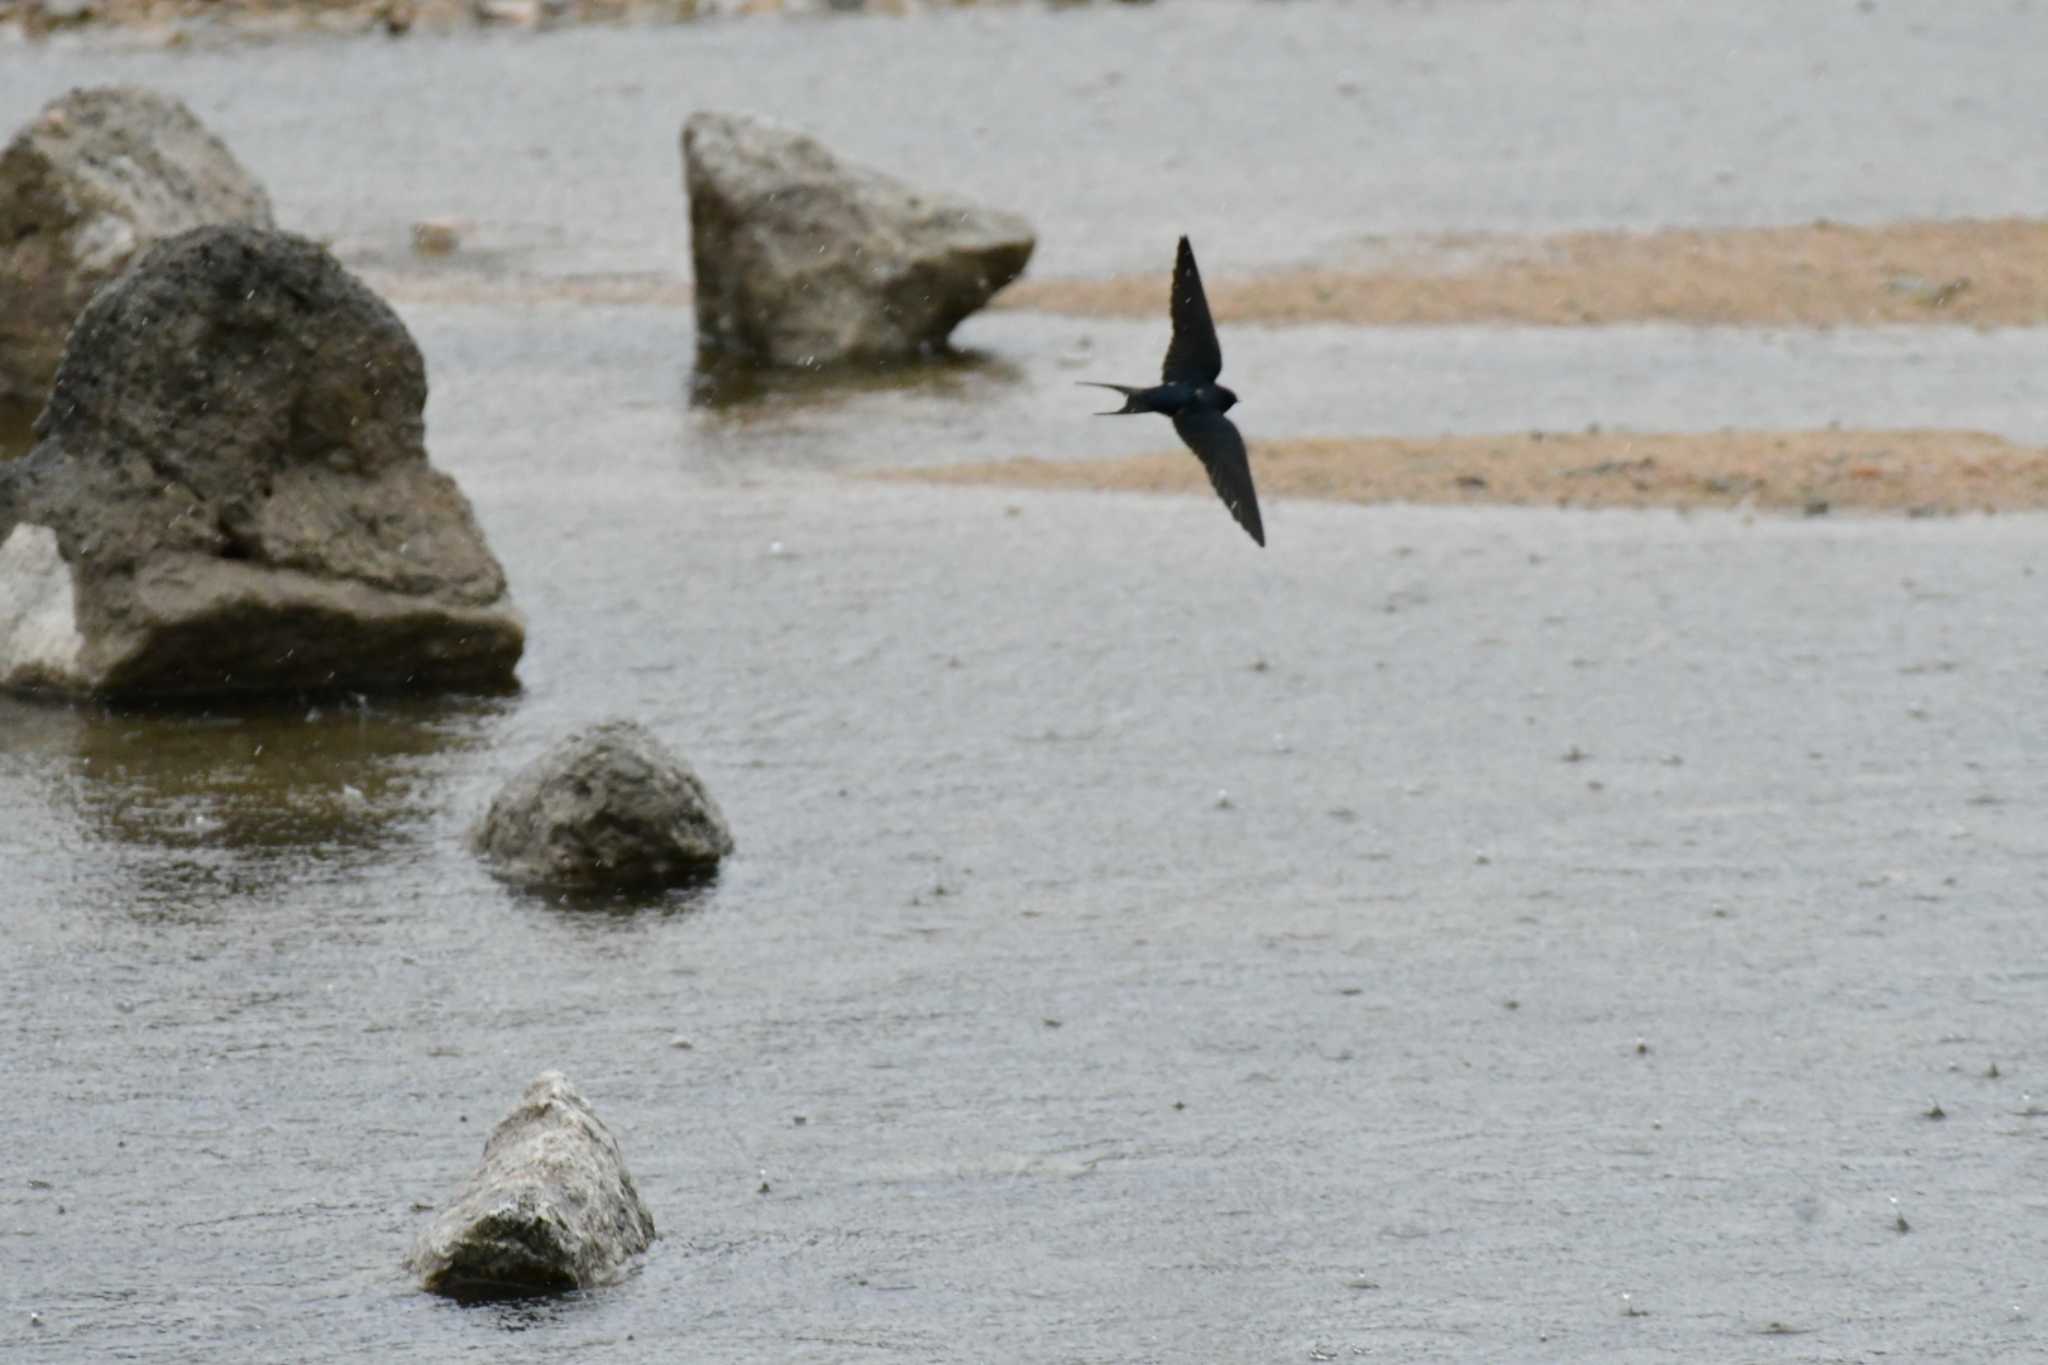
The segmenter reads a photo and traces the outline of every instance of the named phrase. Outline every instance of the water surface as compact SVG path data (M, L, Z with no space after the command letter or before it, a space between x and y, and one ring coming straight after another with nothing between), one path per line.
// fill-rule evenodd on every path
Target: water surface
M0 1037L17 1101L0 1110L0 1340L38 1359L1217 1360L2020 1356L2038 1347L2037 1166L2048 750L2028 703L2048 673L2040 518L1904 522L1275 504L1262 555L1211 501L872 484L859 470L1024 452L1088 458L1163 446L1164 428L1093 420L1075 378L1139 378L1158 362L1161 326L987 313L961 329L964 363L710 395L694 385L687 309L429 298L393 290L429 361L431 451L469 492L531 626L516 696L409 703L371 697L180 713L0 704ZM142 79L183 92L275 188L284 221L381 257L415 216L456 211L536 275L680 268L675 129L697 105L766 104L868 157L1032 212L1052 271L1144 267L1185 227L1227 259L1283 260L1359 231L1995 211L2038 203L2030 11L1602 5L1177 5L866 21L149 53L63 45L0 53L0 123L79 79ZM2042 439L2039 335L1938 330L1758 334L1646 329L1234 329L1224 340L1252 434L1932 423ZM399 1260L528 1079L562 1067L615 1129L663 1236L626 1284L544 1305L460 1309L415 1292ZM464 836L504 778L568 730L614 714L645 722L690 757L728 813L740 850L709 887L596 908L508 890L469 855Z

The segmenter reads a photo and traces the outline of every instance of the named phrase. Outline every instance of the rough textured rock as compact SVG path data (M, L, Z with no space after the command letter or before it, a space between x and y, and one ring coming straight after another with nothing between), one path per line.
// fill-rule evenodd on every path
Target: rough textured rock
M652 734L633 722L610 721L573 734L515 774L500 792L473 833L473 843L501 875L520 883L590 889L662 886L688 882L710 871L735 846L723 816L696 774Z
M690 882L710 871L734 846L721 812L694 771L647 730L629 721L610 721L569 736L514 775L496 797L473 835L474 846L508 879L527 884L591 889L652 887Z
M1036 242L1024 219L959 200L925 194L881 173L845 164L808 136L752 118L699 112L687 121L682 140L691 222L699 348L708 357L790 366L909 357L941 349L955 326L1023 271Z
M74 90L49 104L0 153L0 402L40 405L56 369L72 324L94 293L156 241L208 223L272 224L266 193L179 101L144 89L114 87Z
M615 1278L631 1258L646 1249L655 1235L654 1221L639 1197L615 1138L561 1073L548 1070L535 1079L488 1139L481 1164L453 1203L442 1210L420 1236L407 1262L426 1290L457 1296L505 1296L559 1292L601 1285Z
M523 646L523 626L465 498L449 477L429 467L423 445L424 363L398 317L314 243L247 227L205 227L160 243L90 303L75 327L29 455L0 467L0 687L146 696L311 689L415 690L506 685Z

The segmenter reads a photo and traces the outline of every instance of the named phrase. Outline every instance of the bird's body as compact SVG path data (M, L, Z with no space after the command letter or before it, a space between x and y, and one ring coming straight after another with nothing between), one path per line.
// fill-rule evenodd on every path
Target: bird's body
M1216 382L1222 367L1220 348L1190 244L1184 236L1179 243L1171 300L1173 337L1162 368L1162 384L1144 387L1085 381L1090 386L1108 388L1125 396L1124 406L1106 415L1156 413L1170 418L1182 440L1202 460L1217 493L1236 520L1259 545L1266 543L1244 442L1235 425L1224 415L1237 403L1236 393Z
M1127 399L1125 407L1114 412L1098 415L1125 415L1131 413L1155 413L1173 418L1186 412L1206 409L1224 413L1237 402L1235 393L1220 385L1198 385L1170 382L1144 388L1083 380L1084 385L1109 389L1122 393Z

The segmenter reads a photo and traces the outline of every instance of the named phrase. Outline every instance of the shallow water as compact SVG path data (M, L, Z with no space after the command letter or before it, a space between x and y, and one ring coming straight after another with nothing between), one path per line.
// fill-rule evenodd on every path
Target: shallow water
M1313 258L1372 234L2028 214L2048 200L2048 160L2037 154L2048 98L2032 60L2048 38L2048 15L2037 4L1956 5L1927 0L1788 6L1760 0L1702 6L1664 0L1473 6L1392 1L1282 4L1181 0L1170 6L975 7L899 23L879 16L709 22L679 27L308 42L165 52L58 43L0 51L0 128L13 128L68 85L119 80L147 83L183 96L273 191L281 221L359 251L402 252L413 220L447 215L478 223L472 245L553 272L687 269L678 136L693 109L757 110L821 133L838 149L908 177L1021 211L1042 229L1036 270L1052 274L1167 268L1175 235L1190 232L1211 269Z
M15 709L0 778L11 843L5 991L22 1105L6 1121L19 1175L5 1195L12 1335L77 1358L162 1353L309 1359L602 1349L624 1359L976 1355L1105 1359L1296 1355L1319 1343L1448 1360L1548 1337L1574 1359L1713 1349L1777 1319L1819 1329L1838 1350L2019 1343L2035 1310L2025 1179L2039 1135L2020 1095L2037 1087L2043 743L2011 710L2048 669L2036 639L2040 522L1841 523L1277 506L1262 558L1200 501L813 487L716 490L672 480L549 515L522 494L484 504L537 629L523 696L486 705L367 706L216 722ZM616 1128L665 1236L632 1282L564 1305L457 1312L409 1291L397 1258L526 1078L564 1066ZM728 810L741 851L710 890L592 913L501 889L461 844L495 784L562 730L611 712L641 717L689 753ZM1909 1246L1888 1226L1893 1195L1914 1224Z
M556 309L510 317L490 308L400 304L429 354L451 360L436 373L428 410L432 448L473 478L522 480L538 472L524 444L607 451L578 467L589 480L656 469L724 485L844 471L1032 455L1083 458L1172 449L1175 439L1165 422L1095 420L1104 397L1076 385L1083 378L1141 381L1157 371L1166 325L995 312L971 319L955 333L965 358L902 370L778 379L742 403L705 402L693 388L693 327L686 311L640 308ZM1992 431L2022 443L2048 442L2048 410L2039 402L2035 377L2048 367L2048 330L1903 327L1812 332L1641 326L1586 329L1467 327L1373 329L1321 326L1230 328L1224 375L1242 394L1235 416L1250 438L1372 434L1411 436L1603 427L1649 431L1847 427L1960 427Z
M2038 1166L2048 738L2028 717L2048 667L2039 621L2048 521L2011 517L1912 522L1275 505L1262 555L1211 501L876 485L843 472L1016 452L1092 456L1163 446L1163 428L1095 421L1072 378L1141 376L1157 360L1159 326L988 313L961 330L970 362L694 403L687 311L416 298L394 290L431 366L430 447L470 493L531 625L517 696L166 714L0 703L0 1032L17 1101L0 1110L0 1341L37 1359L1238 1360L1374 1355L1405 1360L1993 1357L2039 1349ZM1076 140L1074 169L962 153L959 133L881 102L848 56L885 40L968 99L957 43L1012 43L1062 78L976 116L1058 128L1070 86L1115 61L1139 94L1081 106L1142 115L1165 88L1126 56L1130 34L1251 82L1295 42L1312 68L1364 19L1433 32L1435 57L1361 44L1358 63L1438 62L1401 111L1412 153L1272 215L1335 241L1391 175L1443 190L1397 210L1430 229L1546 217L1545 201L1456 165L1508 112L1472 100L1454 57L1526 80L1538 128L1655 84L1622 59L1683 38L1712 53L1761 42L1763 18L1677 7L1194 6L876 22L115 56L96 49L0 53L0 119L89 69L183 88L276 185L288 220L345 239L397 232L428 201L534 237L536 272L657 268L674 194L673 125L773 54L795 113L834 110L843 142L955 184L1043 184L1050 263L1147 264L1171 176L1104 174L1115 143ZM2038 333L1240 329L1224 338L1253 436L1582 426L1957 425L2041 440ZM1997 138L1951 100L1910 119L1884 99L1915 61L1936 90L2017 72L2034 17L1889 6L1787 15L1787 40L1838 39L1798 106L1754 109L1686 65L1660 65L1652 122L1728 130L1728 155L1772 166L1755 214L1996 207L2041 167L1972 175ZM398 1261L527 1080L563 1067L615 1130L664 1236L626 1284L542 1305L459 1309L415 1292ZM648 723L692 759L731 818L740 850L710 887L595 909L505 889L467 853L464 834L503 778L568 729L616 713ZM1779 165L1743 137L1778 117L1781 148L1906 124L1933 163ZM1654 219L1700 208L1691 180L1635 171L1579 212ZM1593 187L1647 131L1600 124L1542 169ZM576 146L561 177L522 194L490 155L546 131ZM1264 111L1223 145L1256 189L1278 134ZM1593 32L1615 63L1534 67ZM646 126L662 148L603 154L607 128ZM1231 217L1200 187L1188 208L1226 237Z

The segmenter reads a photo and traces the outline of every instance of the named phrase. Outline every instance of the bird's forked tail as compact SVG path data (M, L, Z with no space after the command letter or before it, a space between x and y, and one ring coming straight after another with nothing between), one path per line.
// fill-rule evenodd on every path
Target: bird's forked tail
M1136 387L1096 381L1076 381L1080 386L1097 387L1108 389L1124 395L1126 399L1124 406L1115 410L1098 413L1094 415L1122 415L1147 412L1152 410L1140 397L1141 390Z

